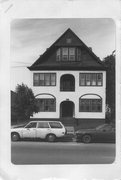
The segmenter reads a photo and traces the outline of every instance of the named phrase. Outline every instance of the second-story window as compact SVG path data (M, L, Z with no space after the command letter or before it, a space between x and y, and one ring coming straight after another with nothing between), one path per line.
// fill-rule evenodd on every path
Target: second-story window
M82 86L102 86L103 84L103 74L101 73L80 73L79 81L79 85Z
M33 76L33 85L36 86L55 86L56 84L56 74L54 73L34 73Z

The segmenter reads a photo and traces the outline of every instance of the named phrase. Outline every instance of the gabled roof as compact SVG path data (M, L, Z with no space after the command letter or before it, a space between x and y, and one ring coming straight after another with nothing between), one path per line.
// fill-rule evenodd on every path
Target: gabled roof
M104 68L104 64L103 63L92 51L89 47L87 47L83 41L69 28L48 48L47 49L32 65L33 66L28 67L30 71L31 70L49 70L51 69L56 70L61 70L61 67L63 70L63 68L67 70L79 69L83 68L83 69L93 68L92 66L91 68L91 64L85 64L85 62L72 62L67 64L61 63L61 64L57 62L49 63L47 62L49 57L52 53L58 49L58 47L66 46L70 46L83 47L89 54L93 59L95 62L94 68L100 69L102 69ZM73 42L67 43L66 39L68 39L71 38Z

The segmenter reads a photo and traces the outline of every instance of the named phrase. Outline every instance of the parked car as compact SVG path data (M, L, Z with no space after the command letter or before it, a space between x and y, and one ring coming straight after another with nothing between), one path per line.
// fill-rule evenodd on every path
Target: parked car
M63 124L59 121L32 121L30 122L24 127L15 128L11 129L11 140L14 141L19 141L20 139L27 138L38 138L47 140L48 142L52 142L56 140L56 138L65 136L66 130Z
M78 130L75 132L76 136L77 143L78 142L88 143L93 142L115 142L115 129L112 125L108 124L102 124L102 125L95 127L97 128L91 129L82 129Z

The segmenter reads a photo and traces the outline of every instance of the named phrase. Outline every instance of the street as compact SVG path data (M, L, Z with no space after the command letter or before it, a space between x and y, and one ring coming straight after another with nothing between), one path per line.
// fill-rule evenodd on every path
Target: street
M53 143L34 141L21 141L19 142L12 142L11 147L11 157L12 163L17 164L105 164L112 163L115 159L115 144L105 143L95 143L87 144L72 142L57 142Z

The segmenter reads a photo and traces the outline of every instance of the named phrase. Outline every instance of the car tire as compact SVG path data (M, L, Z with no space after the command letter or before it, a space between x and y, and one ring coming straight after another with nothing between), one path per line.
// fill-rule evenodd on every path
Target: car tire
M84 143L90 143L92 140L91 136L89 134L85 134L84 136L83 134L82 141Z
M12 133L11 136L11 140L14 141L19 141L20 139L20 137L18 133Z
M48 134L46 138L48 142L54 142L56 140L56 136L53 134Z

